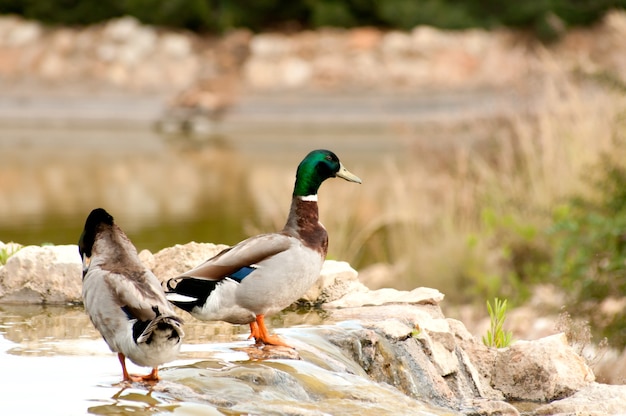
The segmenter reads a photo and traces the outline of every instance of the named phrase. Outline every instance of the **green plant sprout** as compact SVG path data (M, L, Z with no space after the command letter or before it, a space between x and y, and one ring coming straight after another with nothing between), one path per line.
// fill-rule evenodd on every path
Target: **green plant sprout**
M12 244L8 244L0 248L0 265L5 265L9 257L13 255L22 248L21 246Z
M487 300L487 307L490 318L490 328L487 332L486 336L481 337L484 345L491 347L502 348L507 347L510 345L512 338L512 331L503 331L503 324L506 319L507 305L507 300L501 300L495 297L493 305Z

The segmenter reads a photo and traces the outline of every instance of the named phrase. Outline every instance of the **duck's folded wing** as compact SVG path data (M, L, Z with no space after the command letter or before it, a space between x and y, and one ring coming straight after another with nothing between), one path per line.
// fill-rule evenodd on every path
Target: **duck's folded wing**
M293 243L293 237L282 234L262 234L243 241L234 246L224 250L212 258L201 264L195 268L182 274L177 277L192 277L201 279L220 280L236 272L242 268L257 264L264 260L284 251L288 250Z
M167 305L164 295L161 296L152 289L145 275L148 271L141 272L137 271L133 276L128 276L112 272L105 275L105 281L113 296L124 310L128 314L141 321L146 321L154 319L158 315L165 312L164 310L159 310L159 306Z

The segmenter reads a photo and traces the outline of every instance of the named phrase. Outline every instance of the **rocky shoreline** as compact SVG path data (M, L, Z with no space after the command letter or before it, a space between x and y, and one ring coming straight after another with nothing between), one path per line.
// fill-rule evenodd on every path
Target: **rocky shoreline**
M298 303L323 309L326 313L324 327L351 322L351 329L326 332L329 340L359 363L369 378L391 386L411 398L461 414L486 415L516 415L521 413L510 403L523 402L532 403L532 411L524 410L524 414L535 415L583 413L593 415L622 414L626 397L626 387L597 383L592 370L569 344L565 334L558 334L531 341L517 341L507 348L498 349L486 347L469 332L461 321L445 317L439 305L445 296L435 289L419 288L409 291L390 289L370 290L359 281L357 272L344 262L327 261L318 284ZM72 304L81 302L81 262L75 245L60 246L27 246L16 251L0 269L0 303ZM164 249L154 254L145 250L140 253L142 259L161 280L185 270L225 247L212 244L189 243ZM2 244L0 248L13 251L16 247Z
M218 119L243 96L278 93L355 92L377 94L383 91L394 93L416 92L427 95L434 91L494 89L523 92L533 91L542 77L559 76L562 72L593 77L602 76L622 84L626 83L626 47L623 40L626 36L626 12L618 11L608 14L602 22L590 28L572 30L556 43L544 45L522 33L509 30L485 31L481 30L447 31L418 26L409 32L379 30L374 28L330 29L292 33L253 33L239 29L218 37L161 29L143 25L133 18L127 17L84 28L53 28L12 16L0 16L0 83L5 91L21 93L36 85L33 97L46 88L89 97L106 96L114 91L127 95L147 94L158 100L164 108L180 109Z

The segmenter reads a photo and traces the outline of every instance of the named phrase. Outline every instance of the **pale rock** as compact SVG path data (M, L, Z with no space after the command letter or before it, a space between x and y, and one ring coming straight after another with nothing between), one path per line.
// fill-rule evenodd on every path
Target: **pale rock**
M419 85L433 82L432 79L430 63L423 59L408 59L396 57L392 59L387 59L385 67L387 74L387 76L393 84L408 85Z
M338 300L324 304L324 308L352 308L362 306L373 306L389 304L438 304L443 300L444 295L436 289L421 287L408 291L402 291L390 288L386 288L370 291L363 293L350 293Z
M345 64L345 57L338 53L331 53L327 54L321 54L315 57L312 61L312 65L314 76L314 80L319 83L326 86L331 85L335 85L347 79L351 73L351 68L348 68Z
M449 88L461 85L465 88L490 87L507 87L552 70L520 40L519 32L503 29L489 31L479 30L449 31L420 26L407 33L399 31L383 32L375 28L335 29L328 28L291 34L253 34L235 31L210 44L193 34L158 31L129 17L112 20L104 24L85 28L48 28L16 17L1 17L0 26L0 75L24 80L39 77L45 80L53 79L61 85L65 80L110 83L135 89L162 89L169 93L199 81L213 61L217 61L219 70L231 74L236 81L254 89L294 90L316 88L371 88L375 90L391 88ZM566 68L577 68L586 73L607 71L619 78L623 78L626 59L623 41L626 23L626 12L614 10L596 28L571 30L558 42L544 51L556 65Z
M47 79L51 79L55 80L60 79L65 76L67 76L67 71L65 65L66 60L62 59L58 54L46 54L42 59L39 70L40 75Z
M152 255L148 252L142 251L140 257L144 263L161 281L165 281L171 278L179 275L199 265L228 247L229 246L206 243L191 242L186 244L165 248Z
M282 82L286 87L293 88L301 87L308 83L312 75L311 63L297 57L290 57L281 61L280 69Z
M330 260L325 260L318 280L300 300L300 303L311 304L319 304L331 302L339 299L350 293L363 293L369 290L362 284L358 281L358 273L346 262Z
M381 49L384 55L389 55L397 57L401 57L409 54L413 52L413 41L411 35L404 32L396 31L391 31L383 36L382 45Z
M148 269L152 270L155 268L156 264L155 260L154 255L151 251L147 249L144 249L137 253L140 260Z
M456 319L448 318L447 323L450 330L458 339L465 341L469 340L474 342L475 338L471 333L466 327L462 321Z
M493 42L491 41L495 36L484 30L480 29L470 29L465 31L462 40L464 49L469 53L475 55L484 55L489 52L490 49L494 48Z
M361 35L368 31L357 28L347 31L343 29L331 28L317 30L317 45L318 51L317 53L319 56L331 54L346 56L346 51L350 46L350 44L354 45L360 41L355 41L351 34L355 34L363 39ZM371 39L368 33L367 37Z
M129 71L125 66L121 64L116 61L108 68L106 74L106 79L114 84L119 85L128 85L131 79L131 75Z
M136 30L134 35L123 44L118 46L116 53L116 59L123 64L129 66L134 67L144 62L156 48L156 34L152 28L141 27Z
M190 79L194 79L202 65L202 63L196 56L191 55L181 58L175 61L175 63L167 65L163 70L166 74L166 78L168 82L168 88L174 87L181 88L188 85Z
M71 29L59 29L52 34L51 45L53 52L57 54L66 56L71 52L75 45L75 33Z
M126 43L137 34L141 26L140 22L135 18L130 16L126 16L121 18L110 20L106 24L102 34L104 38L119 43Z
M441 31L429 26L417 26L411 31L412 47L415 53L425 54L429 54L439 49L439 42Z
M351 308L331 311L325 322L330 323L337 319L343 330L329 336L329 340L347 352L356 360L372 379L391 385L413 398L468 414L518 415L516 409L502 401L502 394L492 389L478 374L468 355L460 348L459 337L449 332L452 326L463 325L458 322L447 322L437 305L421 305L396 304L390 305ZM467 336L467 331L458 329L462 336Z
M607 13L604 18L603 21L607 28L609 30L614 33L621 38L621 36L626 35L626 13L622 10L614 10Z
M387 85L386 70L379 57L371 53L360 52L353 54L350 65L352 69L354 79L361 83L374 87Z
M123 65L127 67L135 67L136 64L140 62L143 57L140 51L135 47L136 45L131 43L124 45L117 48L115 58L116 62Z
M430 332L445 333L450 333L450 322L446 319L441 318L437 319L431 319L420 323L420 329L426 330Z
M180 59L189 56L192 51L192 47L190 39L182 34L172 33L164 33L158 40L158 47L167 57L175 59Z
M42 26L37 23L28 21L22 21L16 25L5 35L5 39L4 41L7 46L16 47L25 47L37 41L42 36L43 32Z
M353 50L364 51L374 51L379 45L383 36L380 30L372 27L362 27L360 28L355 28L348 31L347 36L347 47Z
M164 78L163 73L160 66L154 65L137 65L134 69L133 74L134 84L133 86L141 89L153 87L158 86L162 83ZM190 193L187 191L186 195L189 199ZM178 206L176 205L173 200L170 205Z
M158 37L155 29L149 26L141 26L135 35L128 43L133 45L138 54L142 56L146 56L155 51L157 45L157 41Z
M84 31L75 32L73 33L74 39L74 43L76 50L83 54L91 54L94 49L94 45L98 45L102 43L108 43L102 40L100 36L95 31L91 30L82 30Z
M498 351L492 383L493 387L501 391L508 399L538 401L551 401L569 396L594 381L594 374L584 361L568 344L565 335L561 333L533 341L518 341L508 348Z
M413 335L415 328L408 325L404 322L394 319L388 319L386 320L382 320L370 322L367 325L368 328L374 329L381 333L385 335L386 338L394 340L402 340L408 337Z
M396 320L400 321L413 331L413 329L420 331L422 327L431 327L437 324L430 324L429 321L444 318L443 314L438 305L417 305L395 304L389 304L380 306L370 306L354 307L338 309L325 309L331 314L325 319L330 322L339 322L357 320L361 321L367 326L374 326L381 327L380 322L385 323L389 321Z
M313 30L303 30L294 35L294 42L293 49L295 55L307 60L310 60L317 52L317 31ZM249 41L254 37L252 36Z
M22 55L18 49L14 48L8 48L0 47L0 76L9 77L13 77L18 76L23 72L23 68L20 61ZM7 201L8 198L0 199L0 208L3 208L9 205L11 205L11 201Z
M289 38L283 35L275 34L259 34L254 36L250 42L250 48L251 58L273 60L288 55L292 50L293 44Z
M495 397L502 399L503 395L500 391L492 388L492 379L494 371L497 354L497 350L486 346L481 342L474 338L462 322L454 319L447 319L449 326L463 352L462 356L463 362L468 361L472 364L471 377L476 380L476 384L481 386L481 393L486 397Z
M76 245L62 245L58 246L25 246L9 258L5 266L0 269L0 302L15 303L64 303L81 301L82 281L82 262Z
M252 88L261 90L274 88L279 86L279 78L276 64L268 60L254 59L250 59L244 64L243 71L243 79L246 84Z
M138 26L134 28L130 24L125 21L121 25L119 21L113 21L106 26L104 33L105 33L104 40L98 43L96 50L97 55L99 59L105 62L113 62L132 67L139 66L157 49L157 36L155 30L151 28ZM121 35L127 32L129 33L128 38Z
M626 385L608 385L592 383L567 398L551 402L540 407L535 410L535 415L603 415L622 415L626 414Z
M0 15L0 46L8 46L6 43L9 34L13 29L17 25L22 21L15 16L11 15Z
M421 340L423 348L426 350L431 360L437 369L440 376L445 377L459 370L459 363L456 354L456 343L453 335L448 332L440 332L423 329L417 337ZM441 321L446 321L442 319Z

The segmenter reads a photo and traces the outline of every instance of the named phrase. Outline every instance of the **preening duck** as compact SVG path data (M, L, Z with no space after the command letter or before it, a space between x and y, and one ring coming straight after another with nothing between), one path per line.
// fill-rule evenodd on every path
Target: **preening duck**
M290 211L283 231L254 236L224 250L195 268L167 281L167 297L171 302L190 313L197 319L210 321L219 320L237 324L250 324L251 338L255 338L257 344L289 346L276 336L270 335L264 322L265 316L282 310L304 295L319 277L328 249L328 236L325 228L319 221L317 192L321 184L328 178L339 177L351 182L361 183L360 179L345 168L333 152L326 150L314 150L307 155L298 166Z
M184 334L182 327L182 320L176 316L173 308L167 300L160 283L154 274L141 263L135 247L126 235L114 222L113 217L102 208L97 208L89 214L79 241L79 252L83 260L83 287L82 291L84 306L93 324L101 334L112 351L117 352L122 368L124 381L154 381L159 379L157 366L173 360L177 357ZM139 366L152 367L152 372L144 376L130 375L126 368L126 357Z

